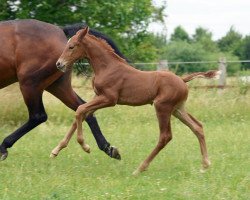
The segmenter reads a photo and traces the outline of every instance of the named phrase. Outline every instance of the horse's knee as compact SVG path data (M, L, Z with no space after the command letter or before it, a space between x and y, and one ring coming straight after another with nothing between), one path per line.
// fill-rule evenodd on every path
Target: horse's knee
M162 134L160 137L159 142L159 146L160 148L164 148L168 142L172 140L172 134Z
M205 136L203 132L203 127L201 126L197 126L193 128L194 130L195 135L200 139L204 140L205 138Z
M77 137L77 141L81 146L84 142L84 139L81 137Z
M78 121L81 117L81 115L78 111L77 113L76 111L75 116L76 121Z
M35 125L38 125L47 121L48 117L46 113L38 113L30 117L29 122Z
M83 109L79 109L80 106L79 106L75 113L75 117L76 121L82 121L83 118L85 118L86 112L85 108Z

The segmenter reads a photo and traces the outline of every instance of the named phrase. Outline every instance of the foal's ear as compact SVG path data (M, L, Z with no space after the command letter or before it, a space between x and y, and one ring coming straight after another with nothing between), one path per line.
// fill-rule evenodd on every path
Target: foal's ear
M87 26L79 33L78 38L79 41L82 41L84 37L88 34L89 30L89 27Z

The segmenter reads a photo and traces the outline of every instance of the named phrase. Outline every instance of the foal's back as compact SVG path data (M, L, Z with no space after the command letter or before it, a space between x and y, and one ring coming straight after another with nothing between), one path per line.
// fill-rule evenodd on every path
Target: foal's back
M187 86L181 78L171 72L167 71L142 71L135 69L127 64L124 64L124 69L120 71L119 79L123 79L122 84L119 90L119 95L118 104L135 105L140 105L151 104L157 101L168 102L177 102L186 100L188 92Z

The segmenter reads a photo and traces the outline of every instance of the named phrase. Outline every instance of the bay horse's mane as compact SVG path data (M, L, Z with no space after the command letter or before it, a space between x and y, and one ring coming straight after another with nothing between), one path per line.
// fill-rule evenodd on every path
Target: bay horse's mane
M128 64L126 60L118 55L109 43L105 40L101 38L98 38L93 35L89 34L88 36L92 39L96 41L109 52L110 52L112 56L116 59L117 59L122 62L126 64Z

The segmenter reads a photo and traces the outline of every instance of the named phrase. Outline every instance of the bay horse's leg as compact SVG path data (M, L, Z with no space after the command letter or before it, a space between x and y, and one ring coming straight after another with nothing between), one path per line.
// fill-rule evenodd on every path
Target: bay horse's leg
M40 124L46 121L47 119L47 115L44 108L42 100L42 91L40 91L36 88L34 88L27 86L20 86L23 97L28 109L29 114L29 118L27 122L26 123L11 134L5 138L0 146L1 156L1 160L3 160L7 158L8 154L7 148L8 148L12 147L14 143L28 132Z
M160 134L158 143L151 153L140 165L133 173L133 175L137 175L147 169L150 163L156 156L167 144L172 138L171 126L170 121L172 109L173 109L172 106L166 105L167 104L156 103L155 106L157 116L159 124Z
M190 128L192 131L197 137L199 141L201 153L202 155L202 164L203 170L209 167L211 163L208 156L206 145L205 138L203 130L203 127L201 123L188 113L185 110L184 106L182 106L174 111L173 114L173 115Z
M65 77L65 76L59 79L46 89L49 92L59 99L67 106L73 110L77 111L76 110L78 107L86 102L79 97L73 90L71 86L70 73L69 75ZM99 148L99 149L103 151L112 158L118 159L122 159L117 148L113 146L111 146L102 133L100 129L97 121L95 116L94 115L90 115L85 119L88 124L91 130ZM65 136L59 143L56 148L52 149L51 157L54 157L58 155L59 151L67 146L70 140L76 129L76 125L75 121L72 125L71 129L69 131Z

